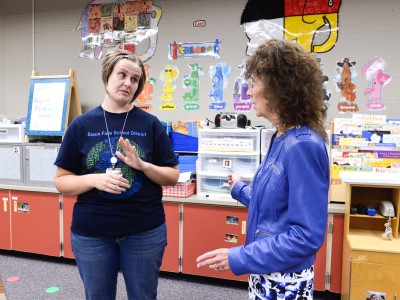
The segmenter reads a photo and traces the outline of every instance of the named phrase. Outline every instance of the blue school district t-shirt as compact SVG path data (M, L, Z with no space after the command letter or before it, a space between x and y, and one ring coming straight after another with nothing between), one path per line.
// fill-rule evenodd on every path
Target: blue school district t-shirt
M121 168L124 178L128 179L130 188L121 194L111 194L97 189L93 189L78 196L73 212L71 231L79 235L94 237L120 237L144 232L155 228L166 222L162 202L162 187L149 179L142 172L130 167L119 159L114 167ZM55 164L57 166L78 175L105 173L107 168L112 167L110 160L112 156L102 107L98 106L92 110L78 117L72 121L63 139ZM135 106L129 113L121 136L135 146L142 160L160 166L177 166L178 162L167 134L160 121L154 116ZM116 149L124 154L118 142L127 113L112 113L105 111L113 154Z

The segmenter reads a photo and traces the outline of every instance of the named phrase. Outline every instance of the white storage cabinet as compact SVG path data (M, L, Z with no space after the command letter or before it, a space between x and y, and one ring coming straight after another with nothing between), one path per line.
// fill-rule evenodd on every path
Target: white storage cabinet
M276 129L267 128L263 128L261 131L261 162L267 154L271 141L273 135L276 131Z
M205 128L199 129L198 136L199 140L198 147L198 158L196 171L197 177L197 194L203 196L226 196L230 197L230 190L228 184L228 174L232 173L236 173L242 176L245 182L251 183L253 177L256 170L260 163L260 129L213 129Z

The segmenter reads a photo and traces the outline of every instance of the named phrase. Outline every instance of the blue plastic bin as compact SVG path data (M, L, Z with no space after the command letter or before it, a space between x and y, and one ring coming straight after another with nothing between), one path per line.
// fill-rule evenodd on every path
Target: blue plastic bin
M171 134L171 138L172 144L174 151L182 151L197 152L198 150L198 139L199 138L188 135L183 134L176 132L172 132Z
M179 162L178 167L179 165L180 172L196 172L196 167L197 155L179 155L178 162Z

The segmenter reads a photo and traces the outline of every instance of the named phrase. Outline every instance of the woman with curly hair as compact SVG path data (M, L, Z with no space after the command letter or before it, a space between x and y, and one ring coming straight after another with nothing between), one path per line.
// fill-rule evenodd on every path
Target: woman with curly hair
M204 254L197 259L198 267L209 265L211 269L222 271L230 269L235 275L249 274L249 299L313 299L314 265L316 253L324 242L327 216L329 180L329 161L326 146L327 135L324 126L326 110L323 100L323 76L317 59L297 44L284 40L271 39L258 47L251 57L247 60L245 77L251 81L248 95L252 97L253 107L257 117L262 117L271 122L277 129L272 138L268 152L255 174L252 185L244 183L238 174L230 174L228 178L232 197L248 207L248 225L245 245L228 249L218 249Z

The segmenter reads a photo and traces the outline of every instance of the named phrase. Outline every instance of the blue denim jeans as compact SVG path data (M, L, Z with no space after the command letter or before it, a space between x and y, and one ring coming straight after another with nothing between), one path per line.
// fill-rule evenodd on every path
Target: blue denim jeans
M159 272L166 243L166 225L164 224L159 227L149 231L140 234L128 236L116 239L112 239L85 237L71 233L71 238L72 248L84 287L87 300L114 300L116 296L117 279L119 270L123 273L129 300L138 299L136 300L157 299L157 292Z

